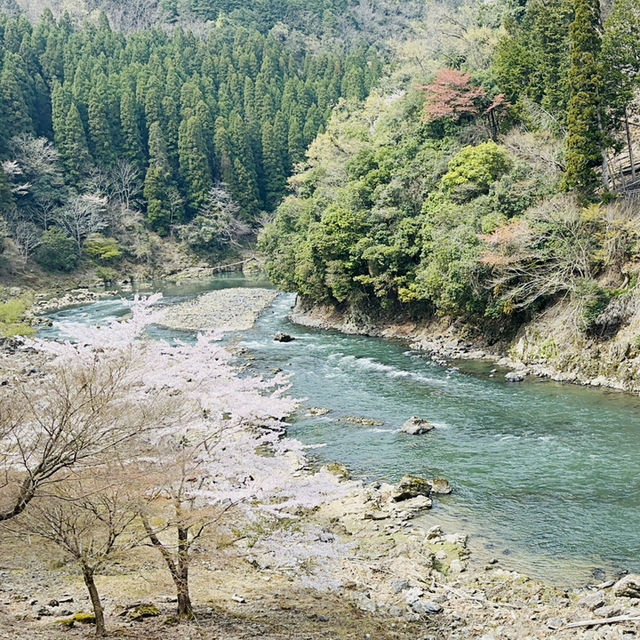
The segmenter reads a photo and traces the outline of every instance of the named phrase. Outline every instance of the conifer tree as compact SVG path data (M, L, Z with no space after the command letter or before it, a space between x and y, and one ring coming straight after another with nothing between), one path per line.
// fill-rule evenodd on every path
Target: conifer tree
M35 133L34 124L30 116L30 110L18 77L18 68L15 55L7 54L2 72L0 76L0 128L0 136L5 142L9 137L22 133Z
M213 185L207 154L207 149L199 119L194 115L180 124L178 146L180 174L188 208L193 215L205 202L209 191Z
M86 135L80 114L74 101L70 108L65 121L65 126L60 148L61 158L66 171L66 176L70 184L79 188L91 165L91 156L89 152Z
M565 184L566 188L576 190L583 200L592 199L598 186L598 177L594 169L602 163L604 139L603 132L602 75L599 57L601 47L600 26L600 7L599 0L574 0L575 18L570 30L571 46L571 64L569 79L571 93L569 102L568 121L568 131Z
M123 153L125 158L140 170L143 170L145 159L143 138L138 107L133 91L126 89L122 94L120 111L120 115Z
M90 146L91 152L95 163L99 166L108 166L114 161L116 152L107 110L107 95L106 78L101 76L92 90L90 95L88 107L88 123Z
M177 209L170 195L175 187L171 175L171 168L168 159L166 145L160 123L155 121L151 126L149 132L149 166L145 177L144 196L147 202L147 217L150 227L162 234L166 234L171 230L171 226L182 218L181 211Z

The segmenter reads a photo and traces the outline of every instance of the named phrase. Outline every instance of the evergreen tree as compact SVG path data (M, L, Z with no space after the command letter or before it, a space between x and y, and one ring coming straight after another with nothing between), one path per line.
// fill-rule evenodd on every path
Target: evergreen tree
M599 0L574 0L575 19L570 28L571 48L571 67L569 75L571 94L569 102L565 186L578 192L581 198L587 200L592 198L598 185L598 177L594 169L602 163L604 142L603 129L603 107L601 95L603 84L599 55L601 49L600 26L600 7Z
M106 106L107 104L107 95L106 78L101 76L92 90L90 95L88 107L88 125L90 145L90 149L95 163L99 166L109 166L115 159L116 151Z
M180 174L188 209L194 215L206 200L209 191L213 185L207 154L207 149L199 119L194 115L181 123L179 133L178 147Z
M34 124L30 116L30 110L18 77L18 68L14 54L7 54L3 70L0 76L0 142L4 142L4 146L6 151L6 141L12 136L21 133L35 133Z
M61 158L66 172L66 177L69 183L74 186L79 187L91 166L91 157L83 124L78 109L74 101L70 108L65 121L64 131L61 138L60 147Z
M151 228L162 234L166 234L170 232L172 224L177 223L182 217L182 212L172 195L175 190L175 185L172 179L166 146L160 123L155 121L151 126L149 132L149 166L145 176L144 195L147 202L147 219Z
M123 153L125 158L140 170L144 168L145 159L143 138L139 111L137 102L133 91L126 89L122 94L120 111L120 115Z
M263 163L265 204L268 209L273 209L283 194L286 181L286 175L278 142L277 137L271 124L267 123L263 126L262 135Z

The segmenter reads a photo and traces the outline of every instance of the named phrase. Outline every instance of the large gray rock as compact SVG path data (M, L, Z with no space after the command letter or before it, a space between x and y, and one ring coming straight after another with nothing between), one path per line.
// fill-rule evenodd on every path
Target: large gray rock
M579 606L589 609L590 611L594 611L594 610L604 606L606 602L605 594L601 591L597 591L586 596L579 602Z
M505 379L509 382L523 382L525 378L524 374L518 371L513 371L511 372L510 372L505 375Z
M398 484L392 496L393 501L397 502L421 496L429 497L431 495L432 487L430 482L423 478L413 475L405 475Z
M412 610L416 613L423 615L437 615L443 611L443 607L437 603L431 600L419 600L411 605Z
M279 332L274 335L274 341L282 343L287 343L291 342L295 340L291 335L281 332Z
M640 598L640 575L636 574L629 574L617 582L613 587L613 592L615 596L621 597Z
M426 420L413 416L403 424L401 431L410 435L421 435L427 433L431 431L436 427L432 424Z

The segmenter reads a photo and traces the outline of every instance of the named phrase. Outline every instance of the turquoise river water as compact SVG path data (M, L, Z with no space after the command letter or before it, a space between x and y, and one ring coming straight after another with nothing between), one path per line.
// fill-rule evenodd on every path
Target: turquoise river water
M325 416L309 416L303 407L289 433L308 444L324 444L313 453L321 460L343 461L355 475L370 480L395 482L405 473L448 477L455 489L454 494L437 502L425 520L444 524L447 529L470 532L472 550L481 556L498 558L501 564L559 584L598 581L623 569L640 571L640 398L618 392L533 380L520 384L506 383L502 374L491 377L487 363L460 364L461 370L434 365L427 355L416 352L397 342L299 327L287 320L295 297L284 293L263 315L252 330L228 338L251 352L251 366L264 373L277 369L292 373L293 395L305 399L304 406L330 409ZM55 338L66 321L96 324L127 313L120 300L106 300L49 314L55 325L41 332L44 337ZM232 277L188 287L163 287L167 305L205 290L251 284ZM411 437L399 432L401 424L413 414L428 419L438 427L426 436ZM287 344L274 342L273 335L280 330L292 334L297 340ZM363 417L381 423L376 427L357 426L349 417ZM159 336L170 337L173 333L157 329Z

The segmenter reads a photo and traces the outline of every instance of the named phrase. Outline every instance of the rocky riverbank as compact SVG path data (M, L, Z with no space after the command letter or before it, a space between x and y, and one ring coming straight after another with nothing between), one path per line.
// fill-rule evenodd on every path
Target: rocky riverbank
M523 326L512 340L498 340L488 344L485 338L477 332L471 332L468 327L442 319L434 319L428 322L380 322L364 317L341 312L332 307L317 306L310 308L298 303L290 316L292 321L303 326L337 330L345 333L403 340L414 349L431 354L433 360L442 364L457 360L485 360L502 369L510 381L519 382L529 375L586 386L606 387L640 394L640 310L628 320L627 325L613 336L603 340L580 333L571 319L571 310L559 304L542 317Z
M291 547L280 553L248 533L231 545L221 540L217 549L201 550L192 563L192 592L196 605L196 620L175 626L171 583L151 550L142 548L122 558L98 578L110 629L118 635L155 640L196 638L200 640L248 640L252 638L303 640L373 638L407 640L424 637L433 640L539 640L546 639L623 640L636 637L640 616L640 576L574 590L558 589L501 567L496 560L480 563L466 550L466 535L435 525L425 529L419 516L431 507L430 484L409 477L396 486L349 481L348 470L337 464L318 470L295 447L286 455L289 469L282 481L309 485L319 475L328 499L318 508L297 516L289 543L306 530L301 549L327 547L324 558L312 556L301 562L281 562L296 555ZM20 556L15 555L16 540L7 533L0 551L0 638L32 640L91 637L91 632L79 623L69 630L57 622L90 610L81 576L52 557L48 570L30 558L47 550L23 543ZM142 605L154 614L145 619L131 615ZM315 587L308 586L310 576L315 579Z
M164 326L178 330L202 331L213 330L222 332L247 330L251 328L261 313L274 301L278 294L275 290L259 288L234 288L214 291L199 296L194 300L170 306L164 313L161 322Z
M192 593L196 606L196 620L175 626L171 579L152 549L141 547L120 556L96 578L107 610L109 628L119 636L152 640L248 640L256 637L293 640L370 638L408 640L427 638L434 640L540 640L545 639L624 640L637 636L640 614L640 577L629 576L618 582L610 581L579 589L557 588L510 570L497 560L476 558L467 548L467 536L438 521L438 512L429 512L438 495L431 481L407 476L397 485L352 481L344 465L332 464L320 469L294 441L287 440L282 425L283 459L279 480L285 486L296 483L310 492L319 490L325 498L317 508L300 511L274 535L282 535L280 546L262 544L274 531L235 520L226 525L227 533L208 535L193 558ZM58 622L90 610L81 575L56 552L37 541L1 529L0 562L0 638L32 640L91 637L91 632L79 623L68 629ZM142 605L154 615L139 620L130 615ZM31 350L21 350L20 358L33 359ZM315 415L323 410L309 408ZM22 371L27 363L17 362Z

